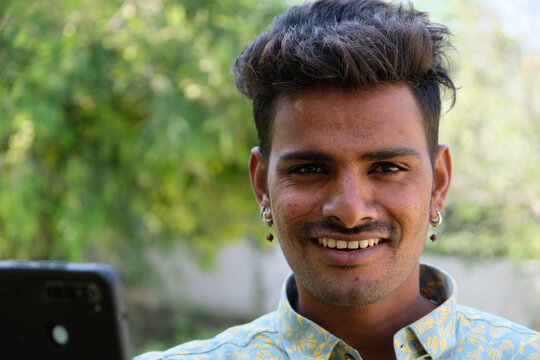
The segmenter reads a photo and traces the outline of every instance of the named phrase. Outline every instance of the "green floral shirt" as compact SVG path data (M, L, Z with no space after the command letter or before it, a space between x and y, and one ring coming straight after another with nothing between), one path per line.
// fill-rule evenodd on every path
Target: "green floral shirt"
M445 272L433 266L422 264L420 274L421 292L427 298L439 304L436 309L422 318L394 334L394 347L397 360L414 359L481 359L500 360L515 359L540 360L540 337L539 333L498 317L456 304L456 286L454 280ZM292 275L286 279L277 311L266 315L248 324L232 327L210 340L194 341L172 348L164 352L151 352L138 356L135 360L227 359L301 359L318 360L329 359L362 360L360 354L341 340L308 319L296 313L290 304L294 302L297 296L295 280Z

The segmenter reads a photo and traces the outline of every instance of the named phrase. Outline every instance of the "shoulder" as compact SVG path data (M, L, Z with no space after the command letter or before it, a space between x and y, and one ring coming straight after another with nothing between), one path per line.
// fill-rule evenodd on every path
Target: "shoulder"
M516 354L524 355L527 354L538 354L540 351L540 333L503 318L464 306L457 306L456 345L460 347L474 346L477 349L487 352L505 354L503 355Z
M133 360L174 360L195 359L251 359L252 355L262 351L269 354L280 352L277 346L278 341L278 333L276 323L276 313L270 313L259 318L250 323L229 328L212 339L204 340L195 340L172 348L162 352L150 352L138 356Z

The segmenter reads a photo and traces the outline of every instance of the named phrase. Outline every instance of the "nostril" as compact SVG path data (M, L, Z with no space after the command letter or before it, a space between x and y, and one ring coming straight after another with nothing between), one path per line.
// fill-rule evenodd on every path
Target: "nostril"
M372 202L367 200L364 198L352 197L348 197L348 194L344 193L333 198L333 199L322 205L322 213L330 221L346 228L353 228L363 223L375 220L377 217L377 208Z

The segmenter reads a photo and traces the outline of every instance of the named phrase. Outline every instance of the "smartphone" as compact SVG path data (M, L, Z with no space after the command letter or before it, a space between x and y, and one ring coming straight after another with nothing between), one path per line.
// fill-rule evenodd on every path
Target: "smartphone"
M50 359L55 360L128 360L131 356L130 349L127 312L121 279L113 267L104 264L37 261L9 261L0 261L0 353L0 358L6 360Z

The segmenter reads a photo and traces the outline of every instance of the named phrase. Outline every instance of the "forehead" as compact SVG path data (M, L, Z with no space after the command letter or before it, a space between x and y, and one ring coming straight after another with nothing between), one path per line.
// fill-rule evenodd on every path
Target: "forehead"
M421 111L411 90L406 85L380 85L376 87L359 90L329 89L316 89L281 95L275 103L271 153L284 149L297 147L334 148L343 151L352 150L357 151L364 147L371 151L375 148L387 149L395 146L415 146L427 151L427 144Z

